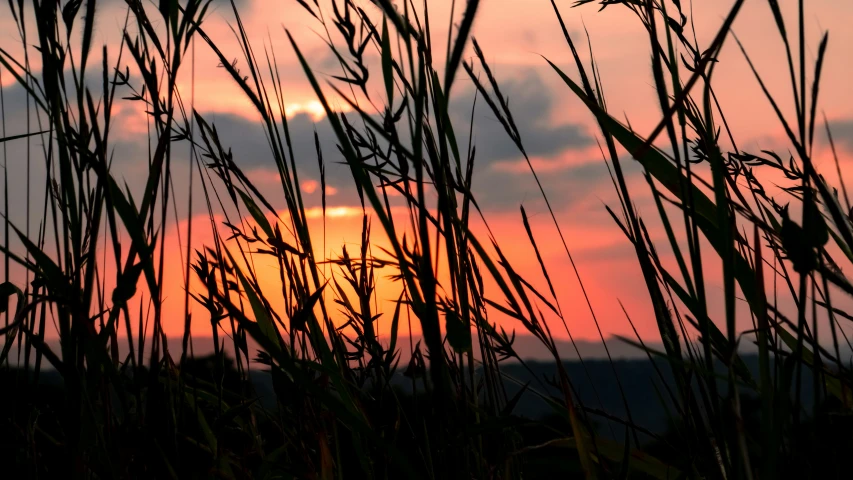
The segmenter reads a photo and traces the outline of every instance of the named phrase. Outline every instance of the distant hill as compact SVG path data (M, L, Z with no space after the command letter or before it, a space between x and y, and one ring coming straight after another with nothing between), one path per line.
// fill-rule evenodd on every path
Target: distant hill
M578 351L583 359L607 359L606 351L600 341L577 340L574 345L569 341L557 339L555 343L562 359L568 361L578 360ZM515 338L514 348L521 358L532 361L553 361L553 357L545 350L538 339L530 335L517 334ZM645 353L635 347L612 337L606 342L613 359L638 359L647 357ZM214 353L212 337L194 337L192 343L194 356L204 357ZM400 361L402 365L409 361L409 336L402 337L398 338L398 347L401 351ZM180 358L181 338L172 337L168 339L170 352L175 359ZM23 363L23 353L19 356L15 346L9 354L10 363L17 366L19 358ZM220 339L226 352L233 356L233 346L229 338L223 335ZM119 354L126 357L127 353L126 339L119 339ZM46 340L47 345L55 352L61 351L58 340ZM250 339L248 343L251 357L255 357L255 352L258 348L256 343ZM661 344L654 342L646 344L651 349L661 351L663 348ZM413 345L421 342L422 352L425 348L419 335L412 338ZM380 342L387 346L389 342L388 337L380 337ZM150 354L150 341L145 347ZM42 363L49 368L48 362ZM474 345L478 340L474 336ZM475 358L478 353L475 348Z
M606 435L623 431L617 422L605 420L607 415L624 420L628 418L622 394L630 407L632 420L638 426L655 433L663 433L668 427L667 409L671 407L666 400L668 388L674 388L670 368L662 358L650 360L645 352L617 339L610 339L607 343L613 364L608 361L606 352L601 342L581 340L574 343L559 339L556 344L574 389L575 399L593 411L592 418L598 419L597 426L600 433ZM524 361L524 365L516 361L508 360L501 364L508 399L513 397L527 384L528 391L520 397L512 413L533 419L542 419L556 412L542 396L553 396L559 400L560 392L555 386L556 364L537 338L527 335L516 335L514 349ZM253 362L251 379L262 402L272 406L273 396L271 381L263 366ZM412 381L401 374L409 360L409 337L397 339L401 353L398 372L393 381L403 392L412 392ZM194 338L193 349L196 358L206 357L213 354L212 338ZM758 364L757 357L750 351L751 343L741 348L744 360L750 370L757 374ZM45 371L42 375L42 382L55 385L61 384L61 379L44 360ZM180 339L170 339L170 348L176 361L180 355ZM226 337L223 350L233 359L233 348ZM250 356L254 359L258 346L249 340ZM646 343L651 350L662 351L663 347L658 343ZM16 365L17 353L13 348L9 356L11 365ZM48 342L53 350L59 352L58 342ZM811 404L811 398L803 398L804 404ZM415 337L411 340L415 345L421 338ZM842 351L842 357L850 358L850 354ZM809 397L810 389L804 389L804 393ZM381 339L382 343L387 345L387 339ZM578 351L583 360L579 362ZM423 388L419 380L419 391Z
M601 358L585 358L584 362L565 360L564 365L572 385L574 399L587 409L599 434L620 439L624 431L621 421L628 420L625 402L629 405L632 422L643 430L656 434L664 433L670 424L667 411L672 411L672 406L668 400L667 389L675 388L669 366L663 359L634 358L614 359L613 363ZM513 410L513 414L532 419L544 419L550 416L563 414L564 410L552 406L542 397L550 397L561 403L561 394L556 385L556 363L532 360L522 364L518 362L504 362L501 366L507 398L513 398L523 388L528 389L519 399ZM270 377L259 364L251 372L251 380L261 403L269 407L274 406L274 394ZM55 370L47 369L41 373L40 383L51 389L62 388L62 378ZM401 367L392 382L402 393L410 394L413 390L412 379L403 376ZM16 382L13 371L0 376L0 392L14 392L5 381ZM748 369L757 375L759 359L754 355L744 355L743 359ZM807 410L812 403L811 388L803 390L803 405ZM810 385L812 381L809 370L803 370L803 385ZM423 380L416 380L418 391L423 391Z
M620 421L627 421L629 417L625 407L626 402L630 409L631 419L636 426L655 434L664 434L671 423L667 413L674 411L666 390L675 388L671 371L665 360L657 359L653 362L647 358L635 358L610 361L599 359L585 359L583 363L576 361L565 361L564 365L573 387L574 400L586 407L599 434L621 440L624 430ZM539 420L565 412L554 408L543 396L549 396L559 403L562 396L556 385L557 368L554 362L529 361L523 365L517 362L506 362L501 365L507 397L512 399L523 387L528 389L519 399L512 413L520 416ZM272 385L269 377L265 372L255 370L251 378L262 401L272 399ZM398 372L392 382L402 391L412 393L412 380ZM742 359L754 376L758 376L758 356L746 354ZM811 389L803 389L803 405L807 410L813 402ZM811 375L808 369L803 369L803 385L811 385ZM419 379L416 383L419 391L423 391L423 385ZM742 403L748 403L748 395L743 395ZM720 381L720 388L725 389L724 382ZM718 365L718 372L722 372L722 365Z

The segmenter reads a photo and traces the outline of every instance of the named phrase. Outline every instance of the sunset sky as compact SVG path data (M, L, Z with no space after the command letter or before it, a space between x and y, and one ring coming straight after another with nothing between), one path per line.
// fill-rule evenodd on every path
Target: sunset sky
M596 141L600 135L588 113L542 57L547 57L574 78L576 71L549 0L483 0L473 31L501 85L561 227L605 334L633 335L620 301L643 336L657 337L657 330L633 248L604 209L619 204ZM361 230L361 212L348 167L340 165L333 134L286 37L289 30L322 81L340 69L318 32L320 25L294 0L243 0L236 2L256 52L265 48L275 53L279 65L302 188L316 238L322 239L319 181L313 134L317 130L326 159L329 209L324 242L328 258L336 257L344 244L357 244ZM477 104L473 133L478 155L473 188L493 232L519 272L537 286L545 285L522 224L518 206L524 205L546 262L574 336L593 340L598 335L567 257L526 163L486 105ZM599 12L596 4L572 9L572 0L559 0L558 5L585 62L589 59L584 27L589 32L610 112L644 135L661 119L649 63L649 44L636 18L619 6ZM184 67L179 87L186 103L194 90L194 108L215 125L241 167L274 205L285 208L277 173L255 110L200 38L195 45L194 87L189 64ZM830 31L821 92L821 109L829 119L844 167L850 167L853 150L853 95L850 90L853 1L813 0L807 2L806 29L810 66L824 30ZM776 150L784 155L788 148L784 133L731 37L725 47L713 83L739 147L746 151ZM185 238L188 223L193 222L193 242L200 246L213 241L196 173L192 216L186 206L189 165L187 144L175 144L174 171L179 222L166 225L167 265L166 329L170 335L179 335L182 328L184 274L178 232ZM766 1L748 0L733 29L788 116L794 112L783 49ZM125 180L132 191L141 191L146 174L147 118L138 103L119 102L113 174ZM7 144L12 222L24 227L26 191L25 140ZM242 57L229 25L235 22L229 3L219 0L204 29L229 59ZM733 1L693 0L692 8L699 45L708 45ZM26 127L24 93L5 70L3 76L7 136L22 133ZM95 45L117 46L125 14L124 2L113 0L97 16ZM466 133L474 89L461 68L452 94L451 117ZM442 39L435 64L442 64L451 0L428 0L434 39ZM0 47L17 59L23 54L13 21L0 14ZM638 209L653 214L654 205L638 168L628 168ZM818 170L834 184L836 177L825 135L819 134L815 152ZM30 198L35 210L43 203L44 166L36 159L30 171ZM708 292L711 300L722 298L720 265L710 264ZM786 14L794 21L796 1L781 1ZM196 317L193 331L208 332L209 323ZM395 300L393 288L379 286L383 300ZM652 224L652 236L664 243L663 229ZM551 325L555 337L566 338L562 324ZM370 84L381 99L382 82ZM30 224L33 233L40 227L35 217ZM375 11L368 1L362 1L368 11ZM192 306L199 318L204 309ZM507 322L506 328L522 328Z

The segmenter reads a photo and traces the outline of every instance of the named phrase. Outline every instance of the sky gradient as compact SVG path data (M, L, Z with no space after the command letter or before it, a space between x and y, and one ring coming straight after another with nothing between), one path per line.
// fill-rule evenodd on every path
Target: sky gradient
M570 55L549 0L483 0L473 30L508 99L534 166L553 207L603 333L633 336L628 314L644 339L658 334L637 261L630 244L604 209L619 204L597 143L598 134L591 117L543 59L548 58L575 76ZM317 31L320 25L294 1L243 0L237 3L254 47L274 52L282 75L286 108L311 227L329 259L339 255L344 244L355 250L362 224L361 211L347 166L338 165L334 136L286 37L288 29L321 79L337 74L339 67ZM481 102L474 113L473 139L478 151L474 191L499 244L522 275L540 288L545 284L521 222L520 204L526 209L545 263L549 266L570 330L576 338L593 339L599 336L572 267L528 167L491 112ZM648 39L625 8L613 7L598 13L595 5L572 9L570 0L556 2L585 62L589 60L585 29L589 34L610 111L644 135L661 119L651 74ZM285 208L275 168L256 112L204 43L198 41L194 48L194 71L185 67L178 86L185 101L214 123L236 160L273 204ZM844 168L850 167L853 148L853 98L849 86L853 66L845 52L853 42L853 3L824 0L807 1L807 50L814 53L824 30L831 32L823 76L820 108L832 126ZM714 82L718 98L739 148L749 151L788 150L783 131L732 39L725 45ZM183 240L192 222L194 245L210 245L213 238L196 172L192 213L183 201L177 201L176 222L165 226L167 253L165 327L170 336L181 334L183 309ZM791 116L793 110L782 48L766 1L747 1L733 29L771 90L782 99L783 112ZM145 177L148 128L146 114L133 102L118 103L114 173L138 192ZM5 151L11 183L9 195L18 207L10 217L18 225L25 223L26 169L23 159L27 142L13 142ZM698 44L707 45L719 27L732 1L696 0L692 4ZM230 59L241 55L231 28L235 18L226 2L218 1L204 28ZM5 71L3 77L7 136L21 133L25 126L25 95ZM123 3L115 0L98 14L95 45L117 46L125 14ZM456 125L468 126L474 94L470 81L460 69L449 114ZM325 229L319 212L320 194L313 136L316 130L326 157L328 214ZM429 0L433 39L446 39L451 0ZM187 198L189 179L188 147L177 146L174 174L177 198ZM629 166L629 181L637 195L633 199L641 213L655 208L638 167ZM17 59L23 52L11 20L0 16L0 46ZM823 133L814 150L818 169L833 185L837 178ZM37 160L31 167L29 195L33 206L42 203L43 168ZM722 297L721 266L710 262L708 294L712 302ZM209 332L201 307L195 305L193 331ZM385 303L396 299L395 287L381 283L378 294ZM665 241L661 226L650 225L652 238ZM784 12L793 17L796 2L782 1ZM562 324L551 325L555 337L566 338ZM277 279L270 266L269 287L273 288ZM384 244L376 223L374 242ZM381 93L381 81L370 86ZM346 110L339 100L334 108ZM506 321L506 328L521 328Z

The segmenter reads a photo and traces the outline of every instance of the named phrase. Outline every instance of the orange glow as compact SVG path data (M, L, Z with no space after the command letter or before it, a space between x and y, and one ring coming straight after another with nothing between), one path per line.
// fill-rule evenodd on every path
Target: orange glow
M603 202L619 211L612 187L605 178L598 190L554 207L565 238L604 334L633 335L626 311L644 338L658 336L644 283L630 243L604 209ZM549 125L578 124L591 136L598 134L592 118L541 57L546 56L576 78L572 60L549 1L494 0L483 2L473 31L500 81L539 77L554 106L546 119ZM626 8L609 8L597 15L591 8L570 9L567 2L558 2L583 60L589 64L584 28L589 30L610 111L644 136L661 118L649 67L649 42ZM303 113L318 123L326 116L279 24L284 21L319 78L333 110L351 113L350 105L332 95L325 81L340 72L313 19L295 2L241 2L246 29L260 59L261 52L273 54L283 83L282 102L288 119ZM785 146L784 133L756 83L735 43L729 40L724 49L714 79L717 95L729 127L740 135L738 147L752 151ZM819 28L833 31L822 77L821 105L830 120L849 120L852 103L848 90L853 66L834 45L853 45L853 31L846 24L853 13L852 2L813 2L808 15L820 21L808 22L806 35L816 39ZM185 65L178 84L184 102L194 99L193 107L204 115L231 114L257 122L256 109L204 43L199 40L191 52L194 71ZM598 333L571 264L547 210L528 208L531 225L570 331L576 338L596 338ZM215 244L210 220L205 213L165 226L164 299L164 327L169 335L180 335L183 329L186 240L191 221L193 250ZM784 99L780 108L790 116L793 108L785 75L768 75L784 65L784 49L774 36L772 17L761 2L747 2L734 28L773 93ZM317 258L336 259L345 245L351 255L359 249L363 210L339 196L324 210L315 204L305 210ZM516 207L483 205L491 231L516 271L544 294L548 289ZM534 156L529 160L540 175L549 175L602 160L596 143L580 148L569 148L549 156ZM148 134L148 117L138 102L115 102L115 122L122 127L114 130L122 141L143 138ZM235 65L246 75L240 48L227 23L233 21L229 8L219 8L204 27L228 58L242 59ZM284 307L276 264L263 255L252 255L262 288L276 308ZM713 36L731 2L696 2L694 15L709 20L697 25L700 45ZM386 278L390 271L377 271L377 310L387 313L399 294L399 287ZM655 212L645 180L637 174L627 179L639 212ZM494 162L488 168L508 176L530 176L528 163L520 156ZM827 146L816 144L815 163L830 182L837 185L837 175ZM260 188L280 186L280 177L262 168L246 169L247 178ZM204 309L190 301L193 333L208 335L211 328ZM378 256L389 245L378 221L371 216L373 253ZM450 12L451 0L429 1L431 19L446 19ZM134 164L121 166L125 179L144 178L145 159L136 159ZM98 32L112 32L112 17L123 19L124 7L110 7ZM302 175L301 191L309 195L321 193L318 179ZM553 313L547 317L554 337L567 337L561 321ZM432 38L445 40L449 22L434 21ZM453 95L472 91L469 80L460 72ZM487 229L478 222L471 228L484 245L490 245ZM720 264L709 261L706 272L709 278L721 278ZM21 48L5 36L0 42L14 57ZM666 242L661 226L649 224L651 238ZM404 210L393 210L398 226L409 224ZM487 282L487 296L498 302L502 301L492 282ZM444 43L435 48L435 65L444 63ZM326 185L325 194L333 197L343 185ZM708 283L709 296L720 295L720 284ZM509 320L494 317L508 329L522 327ZM357 1L368 13L376 12L370 1ZM9 19L0 19L0 31L11 32ZM843 168L850 169L849 153L841 150ZM323 267L324 280L334 280L332 267ZM2 86L9 89L15 79L4 73ZM190 289L195 293L201 288L191 272ZM480 104L477 119L492 115ZM660 252L664 264L672 261L670 252ZM117 39L101 37L97 40L115 45ZM140 295L141 307L146 310L149 302ZM395 190L387 188L388 196L400 197ZM216 228L222 228L222 218L215 218ZM460 146L467 143L459 129ZM282 114L274 101L274 115ZM328 288L327 299L333 298L333 289ZM277 220L286 225L286 213ZM420 330L413 320L414 334ZM795 8L790 1L783 8Z
M631 329L615 297L621 300L642 334L654 336L657 331L653 321L643 314L649 309L645 291L636 282L640 274L635 260L629 255L589 256L600 249L628 247L628 243L614 225L607 224L597 227L579 225L564 216L563 230L567 237L598 319L609 333L631 334ZM569 329L576 338L595 338L597 331L562 246L553 240L553 225L547 216L537 215L531 217L531 225L552 279ZM361 207L335 206L327 208L324 235L322 210L314 207L306 211L316 255L331 259L339 258L345 246L352 257L358 255L362 224ZM516 271L543 293L548 290L518 215L500 213L489 216L489 224L508 259ZM169 335L180 335L183 330L183 274L177 248L167 248L165 297L164 306L164 328ZM281 285L275 261L267 256L253 255L252 261L263 291L274 308L282 308ZM394 271L388 268L376 270L376 310L388 315L400 293L400 286L386 278ZM211 245L213 241L208 216L200 215L193 218L193 243ZM210 335L210 324L205 320L206 312L197 304L190 304L190 310L193 315L192 330L195 335ZM371 242L373 254L381 258L385 257L380 248L391 249L378 222L371 216L372 229ZM540 305L555 337L566 338L565 328L560 320ZM523 327L515 321L493 314L491 318L508 330L516 329L523 333ZM491 299L503 303L493 281L486 278L486 295ZM325 279L341 281L340 274L327 266L321 269ZM326 290L327 305L332 306L333 321L339 322L332 300L335 294L333 287ZM389 320L386 316L377 322L379 334L387 334ZM474 230L484 244L488 245L486 233L482 225L475 225ZM177 233L173 228L166 239L167 246L177 244ZM399 225L405 225L404 211L398 210L394 217ZM199 293L202 286L193 277L190 290ZM416 319L412 318L412 334L420 334L420 328ZM440 276L446 275L446 265L443 261L439 267ZM400 325L401 334L408 334L408 324ZM180 228L185 237L187 224L183 222Z

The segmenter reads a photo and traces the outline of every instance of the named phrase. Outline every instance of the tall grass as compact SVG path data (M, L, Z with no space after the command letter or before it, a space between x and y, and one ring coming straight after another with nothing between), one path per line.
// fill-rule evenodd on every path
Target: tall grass
M838 466L850 441L837 438L827 427L849 408L850 371L840 351L838 334L843 310L835 308L830 293L846 296L853 292L841 268L850 258L851 218L840 205L845 201L814 168L813 156L821 74L829 34L822 35L813 65L807 65L804 1L798 2L797 29L791 34L778 2L768 1L787 59L797 118L787 118L731 29L743 3L736 1L709 46L699 46L688 32L688 19L679 2L601 2L603 8L618 4L634 13L648 34L654 83L663 116L649 135L643 137L609 115L594 59L584 65L553 1L580 79L575 81L549 60L549 64L598 121L620 200L622 216L609 211L635 248L654 309L667 360L678 385L670 394L676 407L680 441L690 465L700 465L724 477L831 476L840 474ZM786 133L793 153L785 160L774 151L750 152L740 150L715 93L712 79L724 43L736 42L751 68L752 80L758 83ZM657 209L652 216L666 228L668 253L675 257L678 272L666 268L632 199L621 165L619 147L642 165ZM707 293L709 260L721 262L725 315L716 321L710 317ZM757 343L760 368L755 379L737 352L740 341ZM756 429L750 432L744 402L754 396L760 401ZM761 181L781 172L787 182L776 197ZM813 389L813 410L807 412L802 390ZM785 316L785 299L794 300L796 317ZM737 318L739 299L749 307L745 320ZM803 369L812 371L813 385L803 384ZM830 328L830 341L819 335L818 326ZM771 282L774 298L768 298ZM750 324L746 332L737 329Z
M552 4L577 72L566 73L555 59L547 62L595 118L620 205L608 211L635 250L665 351L653 351L645 338L624 339L647 352L659 374L660 401L669 408L672 430L662 437L638 427L624 392L625 419L581 403L549 325L571 326L551 280L567 274L548 270L523 208L520 216L549 291L539 291L508 261L472 191L476 159L472 124L454 124L448 111L465 73L486 105L527 160L524 139L479 43L469 39L480 2L470 0L453 13L446 43L432 36L428 4L380 2L363 7L350 0L298 3L312 15L341 71L323 84L289 31L285 33L335 135L338 152L323 152L315 135L324 223L326 219L326 165L332 157L347 164L365 216L359 244L325 259L325 240L310 230L293 145L276 51L253 46L235 3L231 3L240 62L204 30L210 0L163 1L156 5L129 0L121 44L92 50L93 29L99 1L8 3L24 46L25 59L0 49L0 72L14 76L27 95L27 133L2 140L42 146L46 174L42 210L27 211L23 229L12 221L14 205L4 202L4 258L26 269L25 281L13 282L5 266L2 374L15 393L4 400L3 457L22 476L224 478L514 478L573 474L590 478L717 478L842 477L851 438L838 424L850 411L851 373L839 346L840 323L851 319L837 298L853 294L841 265L853 259L849 200L827 184L812 162L826 35L808 66L802 0L793 35L776 1L768 1L786 54L797 118L788 119L756 70L750 72L779 116L794 154L740 151L713 90L713 74L723 44L737 41L730 29L744 2L737 1L709 46L696 45L687 11L676 1L600 2L603 8L629 8L648 34L651 66L662 117L650 134L644 136L610 116L592 51L584 64L557 6ZM177 83L201 47L212 52L257 112L277 173L284 205L267 198L244 171L245 164ZM193 189L201 189L214 235L212 245L196 245L190 225L182 238L184 333L178 346L164 334L165 233L174 227L179 203L193 215ZM113 116L117 102L134 103L147 114L151 148L145 188L136 196L113 175ZM513 347L516 329L537 338L554 361L555 375L514 390L501 362L523 362ZM191 305L209 318L213 352L209 365L193 356ZM639 162L656 209L643 213L635 206L624 163ZM560 421L523 420L512 412L523 395L541 396ZM400 293L391 308L378 308L377 279L389 277ZM725 285L723 316L709 306L708 285L715 280ZM757 343L759 370L752 373L738 348L744 341ZM273 402L258 398L252 370L269 375ZM763 186L766 171L784 175L789 183L778 195ZM174 171L189 168L188 198L175 196ZM539 185L577 279L582 279L544 189ZM57 392L39 379L46 362L63 378ZM400 322L416 322L424 345L402 336ZM665 230L666 245L654 244L649 221ZM57 352L44 339L53 324L61 342ZM259 265L273 265L279 279L272 286ZM722 264L721 280L708 273L712 262ZM398 376L409 377L412 391L399 389ZM600 422L609 423L611 436L596 434Z

